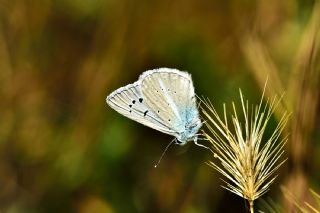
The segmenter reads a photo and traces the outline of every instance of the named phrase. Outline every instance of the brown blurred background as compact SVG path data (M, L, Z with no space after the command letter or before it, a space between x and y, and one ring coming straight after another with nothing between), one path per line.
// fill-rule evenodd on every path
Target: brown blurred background
M217 0L161 1L95 0L0 0L0 212L7 212L213 212L247 212L245 201L221 188L220 175L203 163L214 158L208 152L190 143L186 147L172 146L156 170L153 166L172 137L160 133L121 116L106 105L105 98L112 91L136 80L143 71L160 67L168 67L186 70L192 74L197 94L209 97L216 108L222 109L222 102L239 101L239 87L251 103L258 103L265 80L269 77L267 96L285 93L282 109L293 113L286 129L290 135L286 151L288 161L278 172L279 176L276 182L262 199L287 213L292 206L285 200L279 186L284 184L302 201L309 199L308 187L320 192L320 141L319 90L319 2L310 0L260 0L256 1L236 0L221 1ZM257 209L264 209L263 205L258 202ZM277 114L270 128L276 124Z

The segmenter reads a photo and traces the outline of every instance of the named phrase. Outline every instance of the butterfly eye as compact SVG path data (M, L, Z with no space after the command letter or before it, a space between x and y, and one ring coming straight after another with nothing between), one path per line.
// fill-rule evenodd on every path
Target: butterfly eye
M143 98L139 98L139 102L142 103L143 102Z
M132 103L135 104L135 102L137 101L133 100Z
M182 142L178 140L176 140L176 144L182 144Z

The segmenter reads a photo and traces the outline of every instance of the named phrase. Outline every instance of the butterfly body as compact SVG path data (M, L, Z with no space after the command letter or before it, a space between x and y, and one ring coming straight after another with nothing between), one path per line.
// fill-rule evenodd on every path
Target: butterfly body
M121 114L129 118L159 131L176 137L177 141L177 144L183 145L187 142L192 140L196 142L197 138L196 135L202 125L197 107L193 84L190 74L175 69L161 68L160 69L150 70L143 73L136 82L120 88L111 93L106 100L109 105L115 110Z

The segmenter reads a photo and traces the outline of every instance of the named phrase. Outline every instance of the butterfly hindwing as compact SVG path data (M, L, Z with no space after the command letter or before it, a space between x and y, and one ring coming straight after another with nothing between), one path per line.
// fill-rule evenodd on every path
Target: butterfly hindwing
M195 101L195 97L194 88L192 83L191 76L187 73L172 69L168 69L162 68L163 69L149 71L145 72L140 78L141 82L141 90L142 94L145 98L146 104L160 117L166 125L171 126L175 131L180 132L185 131L185 125L188 119L188 111L193 110L194 116L198 116L198 113Z

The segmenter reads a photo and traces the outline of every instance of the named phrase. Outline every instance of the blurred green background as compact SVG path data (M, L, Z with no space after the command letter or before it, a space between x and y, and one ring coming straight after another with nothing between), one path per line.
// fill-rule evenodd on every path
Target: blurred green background
M267 96L285 93L283 108L293 114L286 130L290 134L286 152L289 161L278 171L279 177L263 199L270 199L287 213L293 206L283 198L279 185L286 185L302 201L309 199L307 193L309 187L319 192L320 172L319 59L319 2L308 0L260 0L256 1L238 0L138 1L122 0L0 0L0 212L189 212L246 212L245 201L221 188L220 175L203 163L214 158L208 152L191 143L183 147L172 146L156 170L153 166L172 138L121 116L106 105L105 98L112 91L136 80L143 71L160 67L169 67L189 71L192 75L197 94L209 97L216 108L221 109L223 102L239 101L239 87L251 103L258 103L265 80L269 77Z

